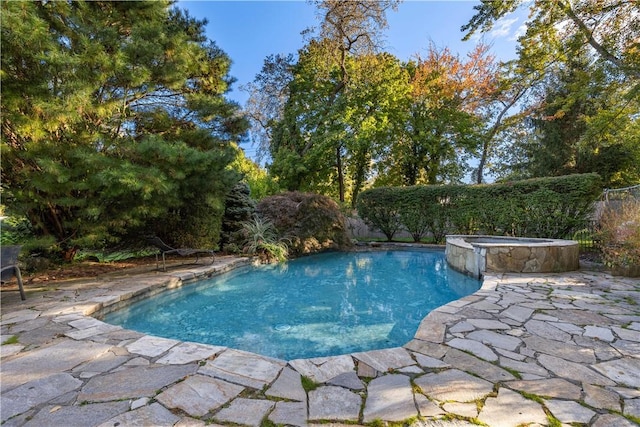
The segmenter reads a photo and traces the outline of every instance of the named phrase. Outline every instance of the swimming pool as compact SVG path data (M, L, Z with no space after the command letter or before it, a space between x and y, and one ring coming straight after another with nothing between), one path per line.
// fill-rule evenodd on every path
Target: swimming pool
M105 315L106 322L157 336L231 347L286 360L334 355L400 346L412 339L422 319L433 309L474 292L480 288L480 282L448 267L442 250L388 250L366 252L328 253L301 258L277 265L245 267L137 302L125 308Z

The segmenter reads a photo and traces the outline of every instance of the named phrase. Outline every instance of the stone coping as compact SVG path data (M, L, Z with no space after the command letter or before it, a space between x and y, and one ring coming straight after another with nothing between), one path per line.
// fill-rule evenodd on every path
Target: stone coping
M402 347L331 357L283 361L233 349L154 337L104 323L88 315L111 309L123 302L232 268L248 261L225 258L210 266L179 268L168 273L152 272L75 282L29 296L25 302L3 295L1 324L2 342L14 335L17 339L1 347L1 420L6 426L39 425L148 425L197 426L213 423L260 426L267 420L277 424L306 426L319 422L359 423L394 422L412 419L415 426L458 426L479 421L491 426L548 425L550 417L560 422L600 427L636 425L640 412L640 280L586 271L557 274L504 274L485 277L483 287L475 293L434 310L423 320L413 340ZM312 389L302 387L302 377L313 384Z
M578 241L562 239L549 239L539 238L519 237L480 235L446 235L447 244L450 242L457 245L468 248L479 247L494 247L505 246L516 247L520 246L533 247L560 247L575 246L579 244Z

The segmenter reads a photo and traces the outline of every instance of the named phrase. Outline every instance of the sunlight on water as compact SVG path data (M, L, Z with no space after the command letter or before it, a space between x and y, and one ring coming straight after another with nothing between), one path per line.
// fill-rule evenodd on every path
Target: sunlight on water
M480 282L449 269L442 251L397 251L334 253L310 256L274 266L246 267L144 300L106 316L104 321L131 329L163 337L226 346L288 360L342 354L404 345L412 339L422 319L433 309L474 292L480 287Z

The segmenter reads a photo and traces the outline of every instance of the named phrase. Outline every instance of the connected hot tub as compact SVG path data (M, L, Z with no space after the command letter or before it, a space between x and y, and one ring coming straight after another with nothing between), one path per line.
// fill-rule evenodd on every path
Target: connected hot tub
M542 273L572 271L579 269L579 245L577 241L570 240L552 239L524 238L503 236L449 235L446 239L446 259L449 265L456 270L476 278L480 278L486 273L512 272L519 273Z

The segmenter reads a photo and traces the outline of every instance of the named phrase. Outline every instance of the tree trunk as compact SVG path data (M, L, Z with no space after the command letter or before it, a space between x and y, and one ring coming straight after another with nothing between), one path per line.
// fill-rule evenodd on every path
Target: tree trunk
M339 196L340 203L344 203L345 199L344 177L343 172L342 162L341 155L341 148L339 145L336 149L336 165L338 174Z

